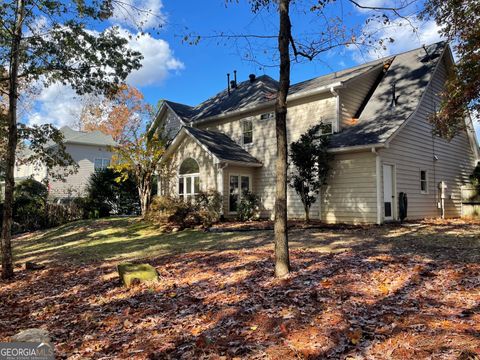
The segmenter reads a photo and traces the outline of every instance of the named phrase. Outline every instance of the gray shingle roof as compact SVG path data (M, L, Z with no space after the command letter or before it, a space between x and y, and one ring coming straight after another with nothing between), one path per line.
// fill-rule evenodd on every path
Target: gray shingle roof
M267 75L263 75L256 78L253 83L249 81L240 82L235 89L232 89L229 95L226 89L196 106L192 107L184 104L166 101L173 111L185 121L194 123L195 121L246 108L251 108L264 103L274 100L278 87L278 82ZM347 81L357 76L369 71L380 64L383 60L378 60L352 68L336 72L298 83L291 86L289 91L289 95L305 92L329 85L341 81Z
M227 89L221 92L198 105L192 108L191 116L186 120L191 122L234 111L249 107L254 107L262 103L274 100L278 85L277 81L265 75L255 79L253 83L246 81L239 83L235 89L232 89L229 96Z
M385 58L369 62L358 66L335 72L322 76L312 79L308 80L298 83L292 85L289 90L289 95L295 94L308 91L313 90L331 85L338 82L346 82L358 76L366 73L376 68L384 63L388 58Z
M89 145L110 146L115 146L116 144L112 137L101 132L97 130L92 132L88 132L78 131L74 130L67 126L63 126L65 127L60 128L60 132L63 134L65 143L72 143Z
M211 131L190 127L185 127L185 130L207 148L209 152L222 161L229 161L256 164L261 164L258 160L251 155L245 150L226 135L218 132Z
M447 44L446 42L441 42L427 46L428 57L423 47L400 54L377 60L351 68L322 76L295 84L290 87L289 95L296 94L328 86L338 82L346 83L350 80L368 72L387 62L391 61L391 65L361 113L357 123L332 136L331 148L342 148L354 146L379 144L384 142L411 116L418 106L420 99ZM224 90L211 98L194 107L168 101L171 108L184 120L193 124L197 121L218 115L247 108L253 108L258 105L274 100L279 82L265 75L259 77L252 83L248 81L239 83L237 88L231 91L230 95ZM395 83L397 103L395 107L390 106L392 97L392 87Z
M188 119L193 116L194 116L194 111L192 107L184 104L173 102L168 100L164 100L176 114L183 119Z
M395 56L387 72L373 93L361 114L356 125L347 127L343 131L332 136L330 147L335 148L340 148L363 145L370 145L384 143L414 112L418 107L421 97L430 81L436 66L446 46L445 41L427 46L428 56L423 48L417 49L404 53ZM392 106L392 87L394 83L397 102L396 106Z

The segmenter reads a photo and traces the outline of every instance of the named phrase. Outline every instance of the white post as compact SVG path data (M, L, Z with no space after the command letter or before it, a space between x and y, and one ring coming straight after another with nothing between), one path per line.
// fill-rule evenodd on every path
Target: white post
M224 173L223 169L228 165L226 164L216 163L217 174L216 175L216 184L217 190L221 196L222 200L221 216L222 215L224 215L224 207L225 203L224 194Z

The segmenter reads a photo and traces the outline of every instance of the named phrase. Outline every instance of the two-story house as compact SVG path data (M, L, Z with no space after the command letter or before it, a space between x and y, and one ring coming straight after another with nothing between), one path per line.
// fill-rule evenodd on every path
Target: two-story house
M287 131L289 143L296 140L311 126L320 122L328 124L331 133L330 152L334 155L328 181L311 210L311 218L331 223L381 223L399 218L399 192L407 193L408 201L408 219L414 219L439 216L456 217L461 215L460 187L466 182L478 159L477 143L470 119L466 119L466 130L449 142L433 135L429 117L434 114L440 103L439 95L454 64L450 47L447 43L441 42L292 85L288 97ZM251 76L249 80L238 83L194 107L165 101L159 113L158 121L166 121L169 131L180 129L169 146L164 159L171 159L177 176L170 184L173 193L187 200L202 190L215 189L223 195L225 216L234 216L241 193L248 189L260 197L262 216L272 217L274 208L276 147L274 105L278 82L267 76ZM290 218L300 218L304 215L301 201L292 188L288 191L288 214Z
M15 168L14 174L16 181L31 177L40 182L46 182L48 179L49 189L49 195L54 198L63 198L82 197L86 195L86 189L90 176L94 171L108 167L110 165L112 154L109 147L116 144L111 136L98 131L89 132L77 131L72 129L67 126L63 126L60 130L64 137L64 141L67 154L68 152L78 166L78 171L75 173L66 177L63 181L56 181L50 178L47 167L41 163L34 163L25 164L20 162Z

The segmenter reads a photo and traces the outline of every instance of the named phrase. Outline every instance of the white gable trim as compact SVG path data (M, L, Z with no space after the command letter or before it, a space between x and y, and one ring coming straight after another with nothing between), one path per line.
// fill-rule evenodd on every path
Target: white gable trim
M182 127L173 140L167 148L159 164L163 164L181 144L187 136L188 136L194 140L200 147L216 160L215 163L219 163L219 159L213 154L202 144L189 132L188 132L186 128L182 126Z

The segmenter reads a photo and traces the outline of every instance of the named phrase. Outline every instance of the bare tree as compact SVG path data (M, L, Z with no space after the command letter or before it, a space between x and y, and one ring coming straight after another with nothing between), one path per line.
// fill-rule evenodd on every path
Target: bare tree
M348 3L355 8L369 11L365 24L376 22L384 26L395 24L394 20L402 19L412 30L416 30L408 16L404 15L403 11L407 10L416 0L405 0L395 7L362 5L360 1L352 0L335 1L331 0L319 1L267 0L249 0L253 13L257 13L263 9L269 10L273 7L279 16L278 34L231 34L223 32L206 36L190 33L182 39L190 44L196 44L202 39L220 39L232 41L244 40L247 45L248 59L260 65L266 66L255 56L255 52L265 52L266 46L255 46L254 41L268 41L274 38L278 39L275 49L277 56L272 57L280 69L278 90L276 96L275 110L277 150L276 167L276 177L275 222L274 228L275 240L275 276L282 277L289 273L290 269L287 222L287 166L288 150L286 125L287 113L287 97L290 86L290 73L291 59L298 61L302 59L310 61L318 58L322 55L337 48L348 46L356 47L360 50L366 48L371 49L386 48L386 43L394 40L389 37L378 37L378 29L347 27L343 15L333 16L327 10L343 10L343 3ZM293 35L290 10L292 4L300 7L302 12L315 14L321 22L319 30L310 34ZM227 4L235 0L226 0Z

